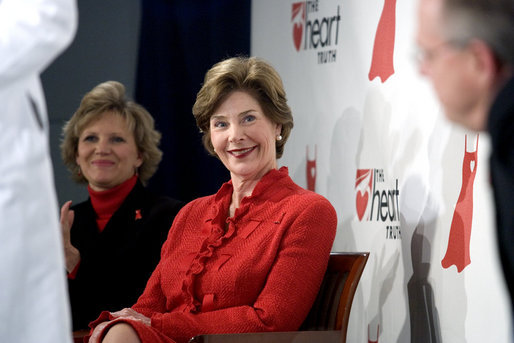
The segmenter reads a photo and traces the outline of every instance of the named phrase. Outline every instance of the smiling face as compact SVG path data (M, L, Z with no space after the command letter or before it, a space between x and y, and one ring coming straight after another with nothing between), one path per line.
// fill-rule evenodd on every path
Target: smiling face
M229 95L214 112L210 120L210 138L216 153L226 168L230 171L232 179L247 180L258 180L270 170L276 168L276 150L275 143L278 135L280 135L281 126L272 122L267 118L257 100L247 93L242 91L235 91Z
M93 190L100 191L109 189L122 183L134 175L136 170L142 163L142 159L138 151L135 141L133 133L128 129L126 121L122 116L112 112L108 112L101 115L99 119L92 122L80 133L77 151L76 162L79 166L82 173L88 181L89 185Z

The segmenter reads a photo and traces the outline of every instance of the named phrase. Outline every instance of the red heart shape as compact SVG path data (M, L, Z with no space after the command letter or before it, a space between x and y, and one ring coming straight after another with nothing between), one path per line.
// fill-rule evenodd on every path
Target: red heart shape
M301 50L300 49L302 39L303 27L302 23L294 23L293 30L293 34L294 44L297 51Z
M359 218L360 222L362 219L366 210L368 202L369 197L369 193L367 191L363 194L360 190L357 192L356 199L356 204L357 214Z

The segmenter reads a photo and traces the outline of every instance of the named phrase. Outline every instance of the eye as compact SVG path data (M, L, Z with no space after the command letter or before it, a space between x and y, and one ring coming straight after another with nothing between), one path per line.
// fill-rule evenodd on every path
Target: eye
M82 140L85 142L96 142L98 138L96 137L98 136L92 135L86 135Z
M113 136L115 137L111 137L111 141L114 143L121 143L125 142L125 139L123 137L117 136Z
M219 120L215 120L213 123L213 127L218 128L223 128L227 126L227 123L223 121Z
M243 117L243 121L244 123L248 123L252 122L256 120L256 117L253 115L247 115Z

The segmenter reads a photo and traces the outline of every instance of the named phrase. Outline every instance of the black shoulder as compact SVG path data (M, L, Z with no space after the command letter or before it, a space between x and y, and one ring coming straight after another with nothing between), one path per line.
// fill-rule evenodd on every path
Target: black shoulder
M153 204L154 202L154 207L158 210L166 211L175 214L179 212L180 210L186 203L182 201L166 196L156 196L154 199Z
M88 197L88 200L81 202L77 204L71 204L73 205L69 208L74 211L77 212L89 211L93 209L91 203L90 199Z

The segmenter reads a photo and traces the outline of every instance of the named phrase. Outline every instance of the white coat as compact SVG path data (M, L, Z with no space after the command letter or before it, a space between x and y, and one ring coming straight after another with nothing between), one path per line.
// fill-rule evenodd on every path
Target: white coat
M39 77L41 72L69 45L75 35L77 23L77 9L75 0L0 0L0 342L26 343L43 342L71 342L70 313L66 286L64 260L52 167L50 158L46 106Z

